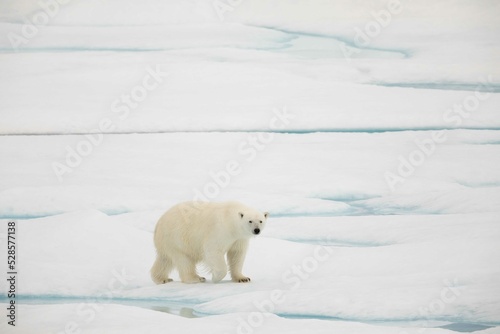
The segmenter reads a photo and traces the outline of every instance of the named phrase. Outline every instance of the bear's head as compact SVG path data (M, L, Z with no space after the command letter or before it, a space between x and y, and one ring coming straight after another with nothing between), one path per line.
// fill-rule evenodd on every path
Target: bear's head
M267 212L263 213L256 211L249 212L239 212L240 224L244 231L246 235L254 236L260 234L265 226L269 213Z

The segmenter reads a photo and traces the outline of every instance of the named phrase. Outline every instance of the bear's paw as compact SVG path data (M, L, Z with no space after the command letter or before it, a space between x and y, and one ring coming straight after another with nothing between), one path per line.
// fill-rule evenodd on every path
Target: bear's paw
M252 280L248 277L239 277L232 280L239 283L247 283L251 281Z

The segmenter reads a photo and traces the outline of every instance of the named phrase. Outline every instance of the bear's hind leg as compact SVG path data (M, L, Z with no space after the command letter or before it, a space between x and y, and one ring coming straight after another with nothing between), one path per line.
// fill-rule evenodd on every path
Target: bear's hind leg
M182 282L185 283L196 283L205 282L205 278L198 275L196 271L196 262L188 256L180 253L175 255L175 264Z
M212 281L216 283L221 281L225 277L227 273L227 265L225 259L224 253L220 251L206 251L205 257L204 261L210 269L212 274Z
M166 256L161 256L158 254L154 263L150 271L152 280L157 284L162 284L167 283L173 281L168 276L173 268L173 264L170 258Z

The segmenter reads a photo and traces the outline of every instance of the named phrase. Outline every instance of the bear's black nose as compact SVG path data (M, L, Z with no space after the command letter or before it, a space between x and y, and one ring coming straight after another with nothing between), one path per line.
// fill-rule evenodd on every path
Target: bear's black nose
M259 228L255 228L257 229L254 229L254 234L256 234L256 235L260 233L260 229Z

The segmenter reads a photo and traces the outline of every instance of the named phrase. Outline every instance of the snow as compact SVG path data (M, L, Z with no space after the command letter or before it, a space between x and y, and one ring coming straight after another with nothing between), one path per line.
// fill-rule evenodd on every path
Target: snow
M254 328L249 325L247 319L248 313L234 313L230 315L223 315L199 319L186 319L176 316L138 308L107 304L101 304L99 310L93 313L88 310L80 317L75 316L79 306L56 305L46 306L42 315L37 307L29 306L24 306L20 309L26 316L27 322L19 327L17 333L30 333L40 331L39 324L43 322L47 329L53 332L60 332L81 330L85 333L123 333L124 328L136 328L145 333L158 333L166 330L174 332L186 332L186 328L205 333L214 333L253 332ZM339 321L332 322L317 320L293 320L294 326L290 327L290 320L281 318L272 314L266 314L262 327L258 328L260 333L276 333L285 328L290 333L302 333L306 331L317 333L330 333L334 331L340 333L418 333L409 329L394 328ZM444 329L426 329L425 332L430 334L451 333ZM485 334L496 333L495 329L488 329L481 332ZM60 318L68 319L67 323L61 324Z
M35 143L32 136L0 136L0 148L3 155L17 160L0 165L1 174L12 176L1 179L0 211L4 217L44 216L76 210L97 209L109 214L153 210L164 211L176 202L195 199L222 200L238 198L242 201L272 212L274 216L293 215L334 215L496 212L500 202L496 194L500 185L499 146L493 143L500 141L499 131L453 130L445 132L446 141L434 144L434 150L421 165L414 165L414 173L392 185L386 178L386 172L398 176L401 163L399 156L408 161L414 151L422 152L417 143L423 143L430 140L432 131L402 131L378 133L317 133L293 134L275 133L268 139L269 133L184 133L144 134L103 136L101 143L93 147L89 155L81 157L80 165L66 164L76 159L68 150L76 151L80 143L91 143L86 136L38 136ZM238 165L237 173L229 174L226 167L232 160ZM64 164L69 169L59 172L53 164ZM249 143L256 137L259 143L256 149ZM469 160L462 164L465 151Z
M5 0L0 3L0 216L2 225L17 220L19 272L17 325L15 330L2 319L1 333L68 332L99 333L156 332L293 333L442 333L463 332L500 333L499 278L500 159L499 2L427 1L401 1L400 9L385 1L296 1L126 0L70 2ZM251 284L219 283L182 285L174 272L174 282L156 287L148 275L155 256L151 237L157 220L170 205L193 199L222 201L235 199L272 214L263 235L253 239L243 272L252 278ZM47 24L35 23L44 15L40 3L50 4ZM1 309L7 308L6 285L1 283ZM0 229L0 249L6 249L6 228ZM27 35L28 22L38 26ZM12 44L14 34L23 38ZM7 273L6 260L0 266Z
M99 305L104 307L103 317L117 306L100 305L113 300L151 300L190 303L197 315L240 313L246 317L262 309L286 317L329 318L343 321L324 320L332 330L345 326L345 321L370 323L413 321L424 327L455 323L497 324L500 302L495 294L500 272L495 264L499 258L498 239L500 236L497 214L272 218L263 236L253 239L244 272L252 277L252 284L234 284L227 280L220 284L186 285L178 282L157 286L152 283L147 272L155 256L151 236L156 216L152 213L132 213L109 217L97 211L74 212L45 218L18 221L23 295L43 298L79 297L80 301L69 304L87 305L95 302L95 296L104 299ZM40 306L49 317L56 312L56 306ZM144 311L128 305L128 311L134 314ZM140 220L149 222L138 228L134 222ZM41 248L26 245L39 244L42 239L45 246ZM146 316L154 320L157 312ZM158 322L171 320L167 316ZM76 316L60 317L67 320ZM27 324L37 322L32 318Z

